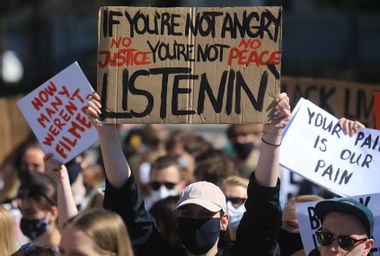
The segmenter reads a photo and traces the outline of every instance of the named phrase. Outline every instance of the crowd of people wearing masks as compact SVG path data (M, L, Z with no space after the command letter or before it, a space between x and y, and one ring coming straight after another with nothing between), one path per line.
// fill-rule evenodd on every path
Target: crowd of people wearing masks
M352 199L327 200L319 195L296 195L288 200L283 210L279 200L281 171L279 160L282 133L291 116L288 96L283 92L274 98L273 122L264 124L231 125L226 132L229 143L216 150L214 144L192 130L185 128L170 132L162 125L149 125L134 127L111 124L101 124L101 98L96 92L88 97L87 113L98 133L100 144L81 154L65 165L55 160L51 153L45 154L38 144L30 139L3 161L1 172L4 184L0 194L0 255L34 255L93 256L108 255L121 256L144 255L198 255L213 256L217 255L298 256L305 255L295 208L297 203L318 201L314 210L322 225L315 234L320 246L309 254L325 256L336 255L370 255L374 241L373 236L374 218L372 212L362 204ZM364 126L360 123L343 118L339 120L345 132L352 134Z

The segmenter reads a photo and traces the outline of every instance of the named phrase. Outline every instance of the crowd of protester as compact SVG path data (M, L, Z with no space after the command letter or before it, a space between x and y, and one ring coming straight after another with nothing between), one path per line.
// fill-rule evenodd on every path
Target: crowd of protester
M231 125L226 132L228 142L224 148L215 148L214 144L188 128L170 132L162 125L133 126L129 125L103 125L96 121L101 115L100 97L95 93L88 98L88 115L97 129L101 142L64 165L54 159L51 153L46 154L32 136L28 139L3 161L0 174L4 182L0 192L0 256L19 255L109 255L120 256L143 255L273 255L296 256L305 255L295 212L295 203L317 201L316 212L322 223L322 227L316 234L320 247L311 255L368 255L372 246L373 215L365 206L346 200L335 201L324 200L323 195L296 195L287 202L284 209L280 208L279 195L281 172L279 161L282 131L291 116L288 96L284 93L276 96L273 114L276 122L264 124ZM364 125L342 118L340 122L346 132L353 133Z

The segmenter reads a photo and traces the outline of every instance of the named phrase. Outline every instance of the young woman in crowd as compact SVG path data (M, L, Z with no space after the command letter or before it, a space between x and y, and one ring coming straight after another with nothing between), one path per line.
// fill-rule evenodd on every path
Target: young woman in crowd
M0 207L0 248L1 248L0 252L0 256L8 256L15 252L18 249L18 245L16 239L15 226L13 219L11 215L7 210L2 207Z
M62 227L62 237L59 248L60 254L64 256L69 255L98 256L108 255L121 256L133 256L130 240L125 226L122 220L117 214L101 209L92 209L86 210L78 214L73 195L71 190L68 172L66 166L52 158L52 154L47 154L45 158L45 172L56 181L58 193L58 207L60 211L60 216L59 221Z
M55 183L51 178L44 174L39 172L27 172L25 178L26 176L28 182L23 182L18 193L18 206L22 214L22 217L20 223L20 228L24 235L28 237L32 243L42 246L49 246L58 248L61 236L57 222L58 222L57 192Z

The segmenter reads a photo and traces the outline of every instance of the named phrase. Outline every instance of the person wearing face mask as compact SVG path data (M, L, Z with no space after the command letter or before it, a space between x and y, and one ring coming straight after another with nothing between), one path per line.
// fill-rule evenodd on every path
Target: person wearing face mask
M150 180L148 186L150 194L144 198L145 206L148 211L154 203L169 196L175 196L182 192L186 184L182 176L181 168L178 162L176 157L168 156L163 156L156 159L153 163L151 167L150 174Z
M226 151L231 151L232 155L236 155L250 170L254 170L256 168L260 152L261 139L263 128L263 124L233 124L227 129L226 133L232 147L229 149L227 146Z
M223 191L226 197L227 202L226 206L229 217L229 223L228 225L230 237L231 240L236 240L236 231L243 215L245 211L245 207L244 204L247 198L247 191L249 180L238 176L232 176L225 179L223 183Z
M281 252L281 256L306 256L304 251L299 229L298 221L296 215L296 203L301 203L313 201L319 201L323 199L322 197L315 195L302 195L290 198L284 208L282 219L282 226L280 231L280 235L278 240L279 246Z
M274 106L273 115L275 123L264 124L261 151L256 171L251 176L247 192L248 196L245 206L246 211L237 230L236 242L229 244L220 243L220 238L227 229L229 218L226 208L226 199L220 188L209 182L200 181L189 185L181 194L177 206L178 219L177 230L189 255L253 255L268 256L274 253L281 224L281 212L279 200L279 155L282 130L290 117L289 97L283 92L274 99ZM133 175L123 154L116 125L103 125L93 119L101 117L101 109L100 96L94 92L89 98L87 113L92 120L99 135L105 169L107 176L104 204L105 208L116 212L121 215L127 225L136 255L166 255L162 245L162 238L152 218L145 209Z
M24 182L21 186L18 193L18 202L22 217L20 221L20 228L24 235L25 235L29 238L31 242L40 246L48 246L58 248L61 237L57 223L58 217L57 196L56 183L49 177L43 173L35 172L31 172L27 174L28 176L28 182Z

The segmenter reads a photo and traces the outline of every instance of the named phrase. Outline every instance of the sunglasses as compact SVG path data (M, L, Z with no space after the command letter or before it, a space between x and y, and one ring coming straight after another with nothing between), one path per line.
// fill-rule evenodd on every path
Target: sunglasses
M172 190L176 185L175 183L169 182L162 182L162 183L157 181L154 181L150 182L150 185L153 190L156 191L160 189L163 184L168 190Z
M361 243L365 242L368 238L356 239L346 235L336 236L330 232L321 230L317 230L319 231L316 231L316 236L318 241L321 246L328 246L332 244L335 238L336 239L337 239L339 245L342 249L346 251L350 251L354 249L359 243Z
M233 197L226 197L226 201L230 201L234 206L239 206L245 203L246 199L247 198Z

